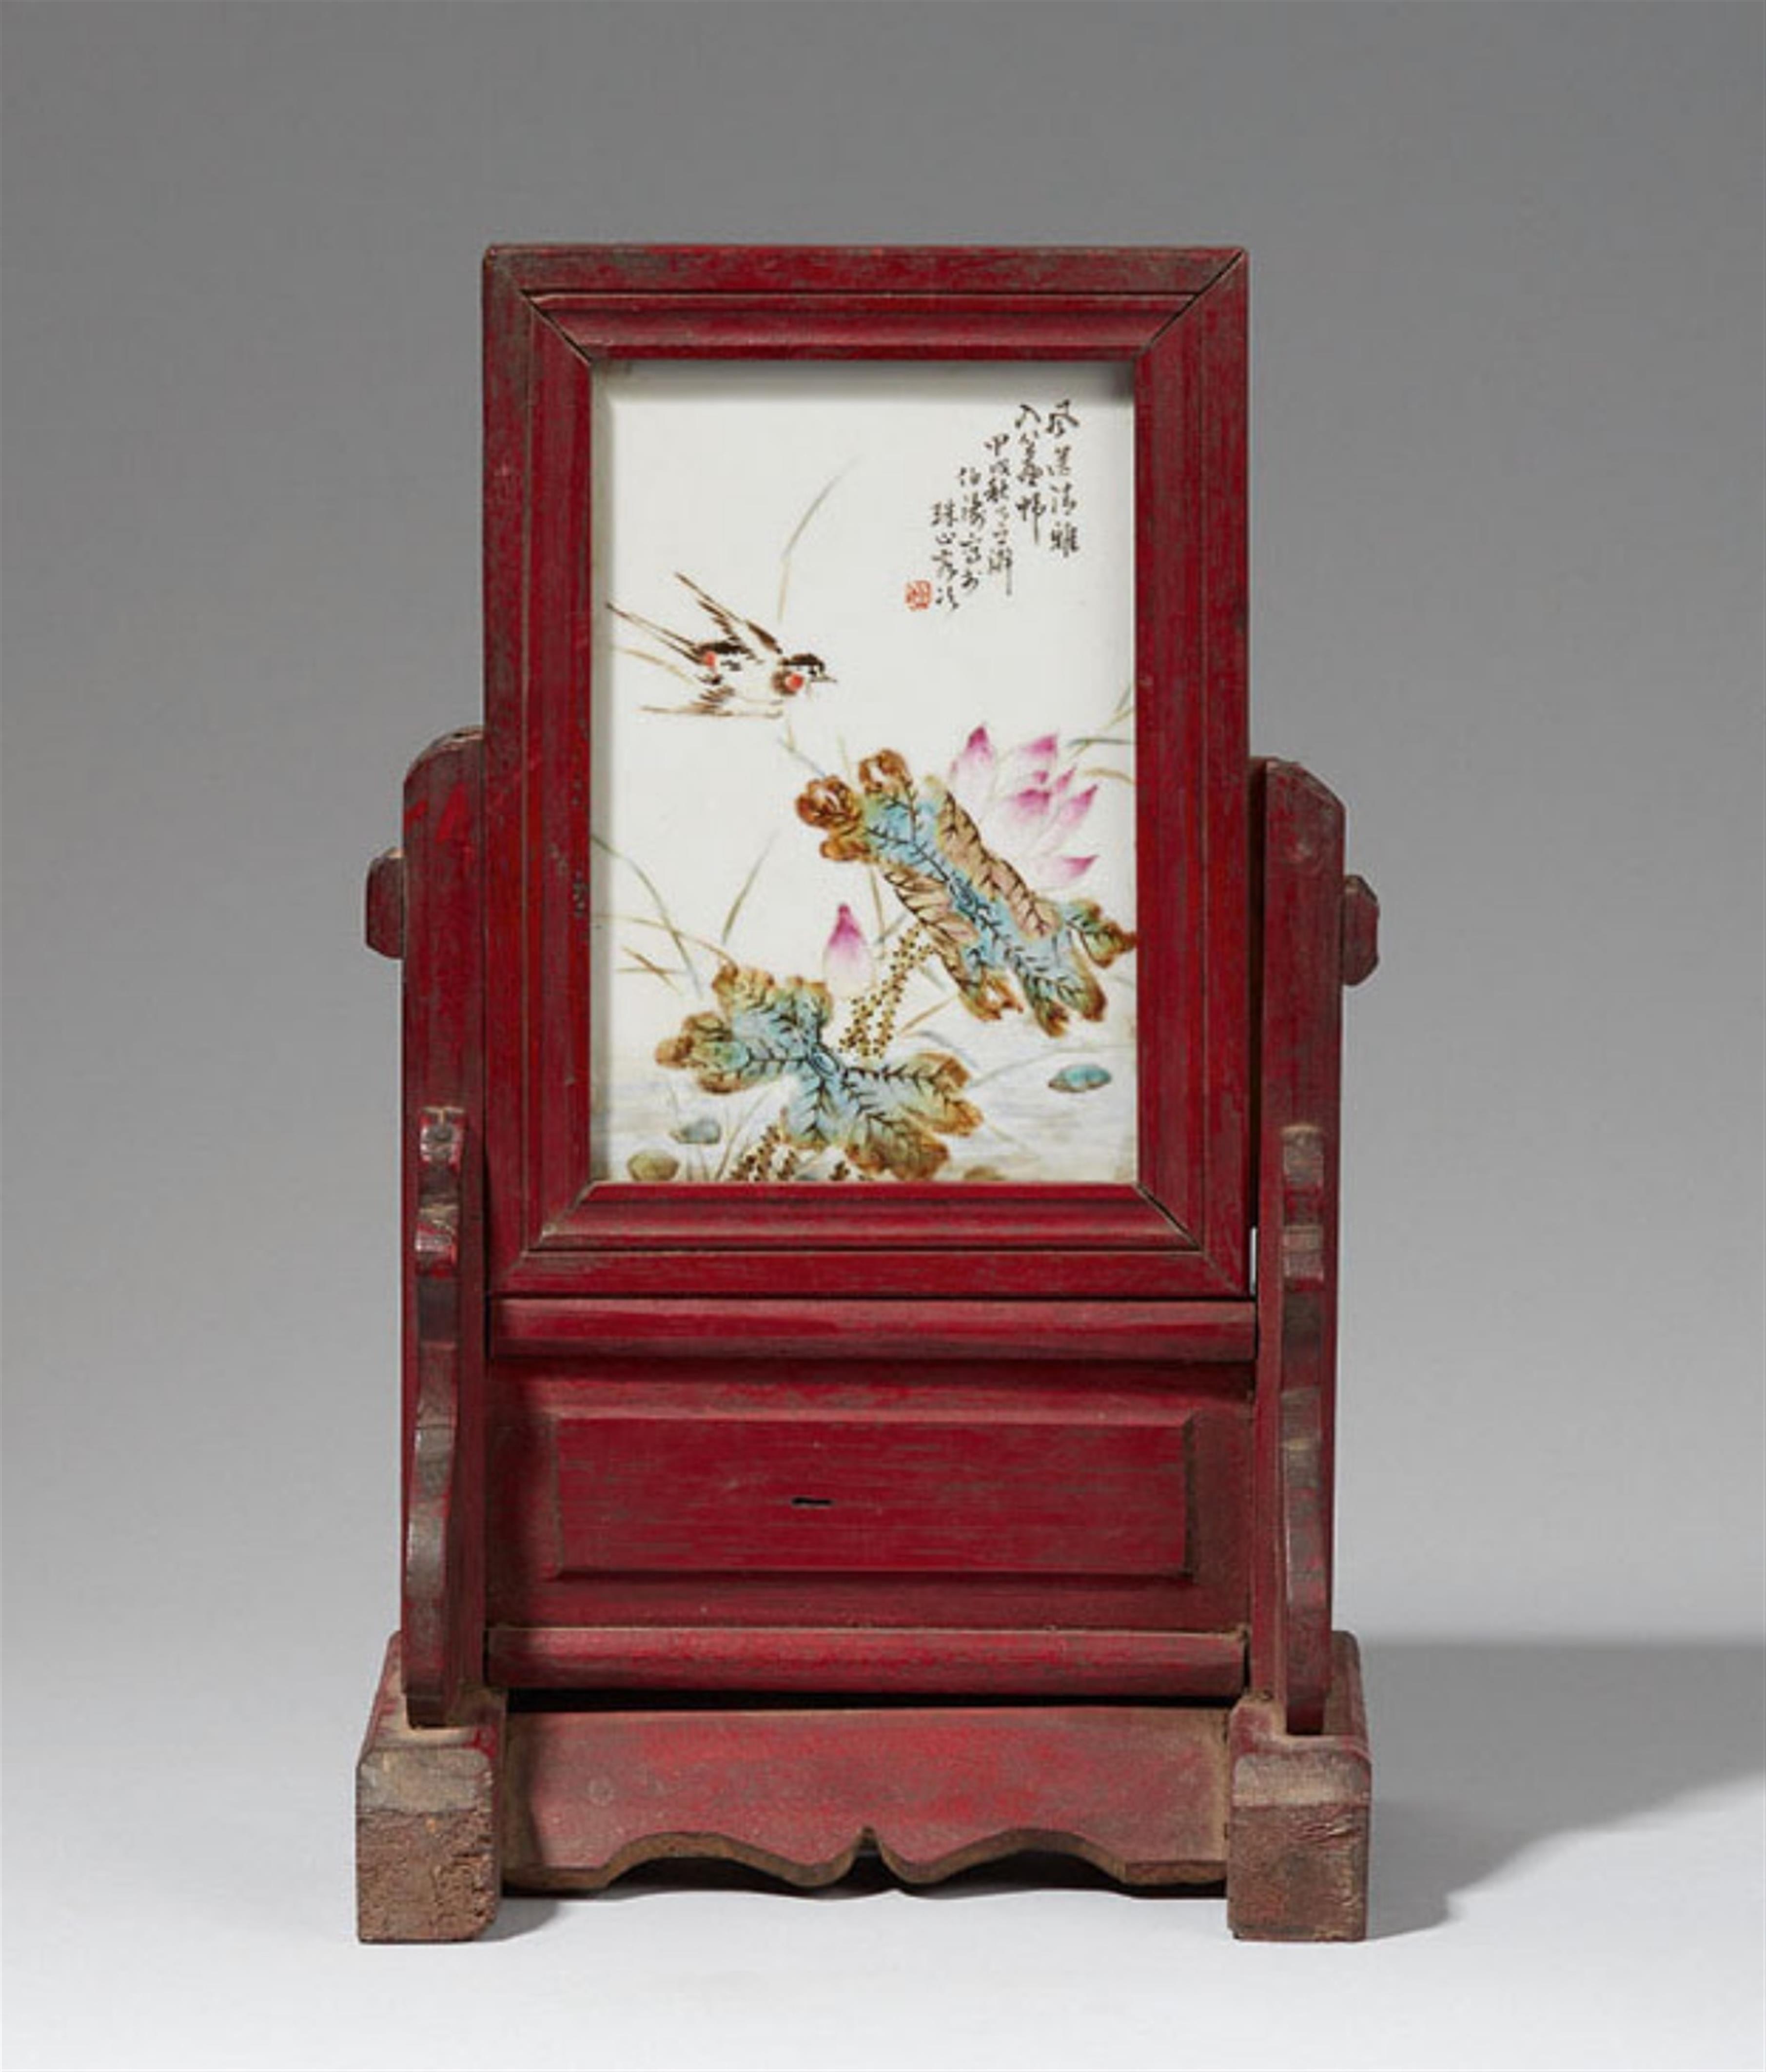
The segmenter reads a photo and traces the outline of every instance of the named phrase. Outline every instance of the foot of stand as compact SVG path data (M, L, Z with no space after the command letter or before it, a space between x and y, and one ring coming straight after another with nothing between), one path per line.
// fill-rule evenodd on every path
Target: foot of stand
M1365 1935L1371 1773L1358 1652L1352 1635L1333 1635L1332 1679L1323 1734L1296 1736L1286 1733L1278 1708L1268 1700L1248 1697L1234 1708L1230 1734L1231 1797L1228 1856L1228 1924L1238 1938L1288 1941L1360 1940Z
M418 1729L407 1723L397 1636L390 1642L356 1773L357 1933L364 1942L447 1942L469 1939L488 1927L496 1914L500 1891L500 1800L504 1702L497 1692L476 1693L461 1725Z

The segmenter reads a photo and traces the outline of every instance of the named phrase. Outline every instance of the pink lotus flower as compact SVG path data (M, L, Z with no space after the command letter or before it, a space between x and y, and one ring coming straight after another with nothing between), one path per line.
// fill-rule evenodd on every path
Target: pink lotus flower
M871 949L849 905L842 903L823 954L823 976L830 993L837 998L851 998L866 992L874 982L875 968Z
M1067 854L1064 845L1081 828L1097 795L1096 783L1081 787L1072 750L1063 752L1057 736L1047 734L998 754L985 726L975 728L949 771L949 788L974 818L987 845L1012 863L1035 890L1059 890L1077 883L1096 860L1095 855Z

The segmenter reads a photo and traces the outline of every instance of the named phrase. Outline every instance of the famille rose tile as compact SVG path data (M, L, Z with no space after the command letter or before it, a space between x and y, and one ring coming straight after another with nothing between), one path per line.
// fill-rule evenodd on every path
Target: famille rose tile
M593 1177L654 1182L1120 1182L1136 1177L1135 800L1133 690L1133 411L1127 372L1110 364L881 364L628 362L597 369L594 641L583 693L591 727Z

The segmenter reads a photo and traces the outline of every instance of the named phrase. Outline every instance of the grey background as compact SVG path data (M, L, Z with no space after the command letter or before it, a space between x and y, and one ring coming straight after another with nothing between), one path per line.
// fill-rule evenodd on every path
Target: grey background
M1749 6L10 6L4 15L7 1818L13 2062L25 2063L1747 2064L1759 2052L1762 12ZM596 1906L508 1908L507 1938L474 1953L357 1951L349 1937L348 1769L395 1593L395 975L360 947L361 867L396 832L398 776L412 753L476 713L478 566L476 260L488 240L1244 242L1253 255L1254 734L1259 749L1306 760L1348 799L1352 859L1382 892L1387 963L1348 1001L1340 1610L1369 1641L1383 1821L1376 1899L1381 1939L1352 1953L1231 1951L1207 1901L1132 1902L1080 1877L1047 1892L972 1879L944 1902L862 1887L831 1901L708 1882Z

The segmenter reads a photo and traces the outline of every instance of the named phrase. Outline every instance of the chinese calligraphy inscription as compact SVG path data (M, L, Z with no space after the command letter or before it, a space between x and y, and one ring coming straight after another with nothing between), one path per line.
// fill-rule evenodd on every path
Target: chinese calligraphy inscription
M932 574L928 600L951 612L990 582L1011 595L1020 558L1027 548L1069 559L1078 553L1081 542L1073 475L1074 437L1081 421L1068 397L1041 407L1020 401L1011 426L986 437L979 458L960 466L952 491L933 500L931 508ZM922 608L920 586L911 586L910 608Z

